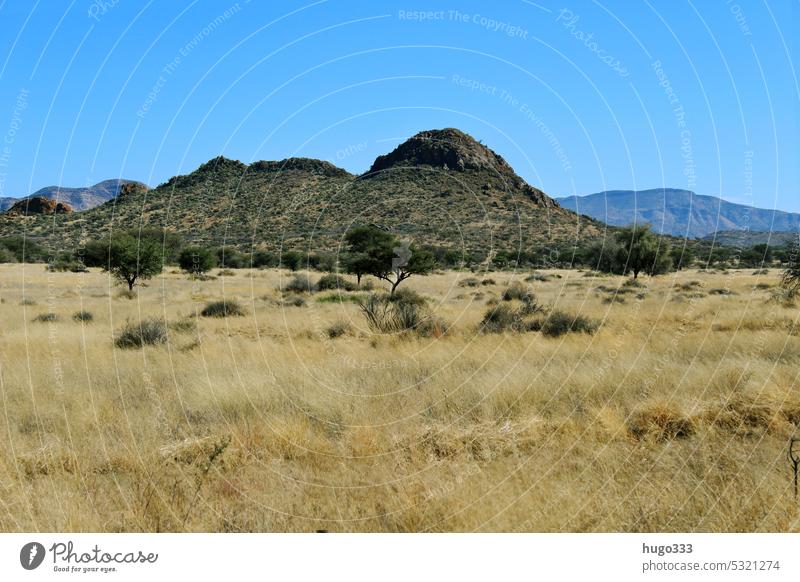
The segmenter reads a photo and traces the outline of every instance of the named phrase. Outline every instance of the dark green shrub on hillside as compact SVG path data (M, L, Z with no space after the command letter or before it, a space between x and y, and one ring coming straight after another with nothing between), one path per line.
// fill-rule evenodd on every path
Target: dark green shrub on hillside
M17 259L15 255L8 249L0 244L0 263L16 263Z
M295 272L300 269L303 263L303 255L296 251L286 251L281 254L280 259L280 266Z
M46 251L36 242L29 237L17 236L12 236L8 237L0 237L0 247L4 247L13 255L17 262L43 262L47 257Z
M250 265L244 254L233 248L229 247L219 247L216 251L217 265L221 268L235 269L236 268L243 268Z
M259 250L252 253L252 267L257 268L273 268L278 266L280 262L278 254L267 251Z
M195 275L201 275L207 272L216 266L217 262L217 258L214 252L209 249L197 246L191 246L185 248L181 251L178 259L178 263L181 269L190 274Z

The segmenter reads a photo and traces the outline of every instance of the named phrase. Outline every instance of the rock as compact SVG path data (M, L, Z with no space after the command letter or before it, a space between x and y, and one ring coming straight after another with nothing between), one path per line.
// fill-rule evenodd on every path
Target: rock
M33 215L64 214L73 212L73 208L68 204L56 201L40 196L35 196L20 200L11 206L7 211L8 214L15 214L28 216Z

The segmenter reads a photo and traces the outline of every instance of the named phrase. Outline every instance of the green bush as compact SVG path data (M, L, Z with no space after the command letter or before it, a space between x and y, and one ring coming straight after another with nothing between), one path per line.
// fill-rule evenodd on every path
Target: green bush
M331 290L336 290L353 291L357 289L357 286L340 275L334 274L326 274L320 278L316 285L316 289L320 291Z
M535 302L535 297L532 291L525 286L518 282L514 282L504 290L501 296L503 301L507 301L518 300L524 302Z
M289 282L285 284L281 290L285 293L313 293L316 289L317 286L312 281L308 275L295 275Z
M158 319L148 319L135 323L128 322L115 339L115 345L119 348L140 348L146 345L159 345L167 342L167 331L163 322Z
M388 296L387 300L395 303L402 304L414 305L418 307L421 307L427 304L425 297L413 290L408 288L402 288L395 291L395 293Z
M201 315L205 317L218 317L216 318L228 317L245 316L244 308L235 300L223 300L213 302L207 304L201 312Z
M50 272L63 272L84 273L89 271L82 262L73 260L57 260L48 264L47 269Z
M524 321L519 311L507 304L498 304L489 308L486 312L481 322L480 326L481 330L487 333L502 333L506 331L524 331Z
M94 318L92 313L87 311L79 311L73 314L72 319L77 322L81 322L86 323L92 322Z
M180 253L178 259L178 263L181 269L190 274L195 275L202 275L217 265L217 257L213 251L199 246L191 246L183 249Z
M536 331L541 331L543 335L551 337L558 337L570 332L591 334L595 333L599 326L599 323L586 317L579 315L574 316L561 311L553 311L548 316L540 318L532 323L529 329Z

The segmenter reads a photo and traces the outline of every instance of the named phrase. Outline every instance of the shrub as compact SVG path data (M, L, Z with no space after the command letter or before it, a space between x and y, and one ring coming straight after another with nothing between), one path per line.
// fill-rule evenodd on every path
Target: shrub
M191 246L183 249L180 253L178 259L178 263L182 270L192 275L198 276L207 272L217 264L217 258L214 252L210 249L197 246Z
M586 317L579 315L574 316L558 310L552 312L547 316L540 319L532 323L530 329L536 331L541 331L545 336L552 337L558 337L571 332L592 334L599 328L599 323Z
M88 323L93 321L93 313L86 311L79 311L74 313L72 317L73 321L79 322Z
M56 322L60 320L60 318L57 314L53 313L44 313L36 316L33 321L42 323L47 322Z
M528 289L519 282L514 282L504 290L501 296L503 301L519 300L524 301L530 293Z
M128 322L123 329L115 339L115 345L119 348L138 348L148 345L157 345L166 343L167 339L167 332L164 323L158 319L148 319L135 323Z
M313 293L316 288L316 286L307 275L295 275L289 282L285 284L281 290L284 292L299 293Z
M169 328L173 331L180 333L187 333L196 331L197 327L195 320L190 318L185 318L180 320L173 322L169 324Z
M241 316L245 315L244 310L238 302L234 300L222 300L213 302L207 304L201 312L201 315L205 317L218 317L216 318L227 317Z
M253 252L251 260L253 268L264 268L277 267L279 264L279 258L276 254L266 251L261 250Z
M352 328L348 322L344 322L340 321L333 324L327 328L326 333L329 338L332 339L348 334Z
M57 260L48 264L47 269L50 272L62 272L85 273L89 271L82 262L73 260Z
M337 274L326 274L320 278L316 285L316 289L321 291L326 290L336 290L353 291L357 289L358 286Z
M25 306L33 306L37 304L34 300L27 298L21 300L19 304Z
M627 428L631 435L639 441L650 436L660 441L686 438L695 433L695 427L693 421L666 403L655 403L643 407L633 412L627 422Z
M407 288L399 289L393 294L388 297L388 300L400 304L413 305L419 307L426 305L426 299L414 290Z
M297 295L288 295L284 300L284 305L298 307L302 307L306 305L306 300L304 297Z
M523 331L524 327L524 322L519 311L506 304L500 304L489 308L486 312L481 322L481 330L487 333L501 333L505 331Z
M397 292L393 295L383 294L371 294L360 300L358 304L371 330L382 333L394 333L414 331L422 335L430 335L446 332L446 325L428 311L425 299L415 293L404 289L404 293Z
M136 298L137 295L135 291L124 289L119 291L116 295L117 298L124 299L132 300Z
M647 286L643 283L637 279L629 278L623 284L624 287L629 288L646 288Z
M298 252L294 251L290 251L283 253L280 257L280 265L292 271L297 271L301 267L303 260L303 255Z
M217 274L218 277L230 277L235 275L235 271L228 269L221 269Z

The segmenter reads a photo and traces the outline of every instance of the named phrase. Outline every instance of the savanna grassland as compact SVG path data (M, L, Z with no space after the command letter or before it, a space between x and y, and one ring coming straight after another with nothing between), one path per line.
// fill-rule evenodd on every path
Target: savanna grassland
M43 265L0 265L0 531L27 531L800 531L800 504L794 500L786 445L800 423L798 308L769 300L780 272L754 275L752 271L700 272L694 269L626 285L622 277L591 276L577 271L547 271L527 282L530 273L445 273L413 278L402 285L425 295L429 309L447 324L428 333L377 334L367 327L352 292L281 293L292 275L289 271L239 269L209 280L194 280L170 270L126 297L104 273L48 273ZM486 310L499 303L511 279L530 287L542 307L585 316L600 324L596 332L549 336L538 331L489 333L479 329ZM142 348L115 348L114 339L127 323L155 317L167 323L167 342ZM216 318L199 315L206 303L223 298L240 302L244 315Z

